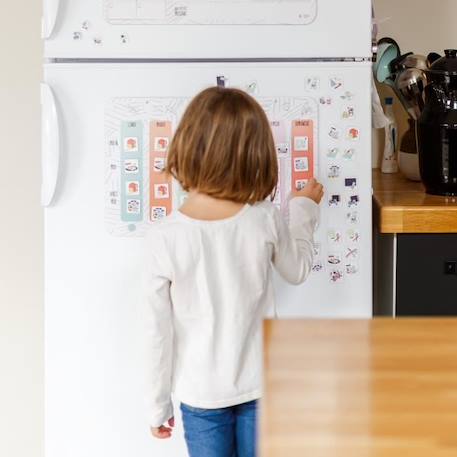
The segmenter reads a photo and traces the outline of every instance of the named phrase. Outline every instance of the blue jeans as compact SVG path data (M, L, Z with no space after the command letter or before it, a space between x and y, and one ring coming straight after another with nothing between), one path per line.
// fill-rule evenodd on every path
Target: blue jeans
M246 403L227 408L213 409L203 409L181 404L181 410L184 424L185 438L190 457L256 457L257 431L256 423L257 411L257 400Z

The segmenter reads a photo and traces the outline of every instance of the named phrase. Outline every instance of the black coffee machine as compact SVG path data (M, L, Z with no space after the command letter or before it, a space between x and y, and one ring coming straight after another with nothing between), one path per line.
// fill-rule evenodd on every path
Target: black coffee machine
M425 106L418 123L419 154L421 177L426 189L427 193L448 196L457 196L457 50L445 50L445 56L437 60L427 72L428 85L425 89Z

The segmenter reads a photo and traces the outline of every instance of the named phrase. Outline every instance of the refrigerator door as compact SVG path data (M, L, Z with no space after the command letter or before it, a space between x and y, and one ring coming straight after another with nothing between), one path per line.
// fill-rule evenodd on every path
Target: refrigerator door
M45 58L109 58L113 59L130 58L178 59L193 58L326 58L371 57L371 0L262 0L180 0L44 0L43 33L45 40Z
M58 173L44 174L44 186L51 198L45 200L45 238L46 252L45 269L46 457L53 457L117 457L186 456L180 422L171 441L155 441L149 435L144 412L143 355L140 335L142 326L137 309L145 230L179 204L183 195L176 183L167 181L159 172L163 166L169 141L187 103L201 89L219 82L243 88L257 98L269 115L276 140L281 170L280 192L276 203L284 206L288 190L293 186L300 186L314 174L327 186L320 227L316 237L316 258L315 271L304 286L292 287L277 281L279 315L287 316L369 317L371 313L371 259L370 64L319 64L160 64L47 65L45 69L46 98L43 105L44 128L53 152L44 151L44 159L51 158ZM47 128L48 116L59 131Z

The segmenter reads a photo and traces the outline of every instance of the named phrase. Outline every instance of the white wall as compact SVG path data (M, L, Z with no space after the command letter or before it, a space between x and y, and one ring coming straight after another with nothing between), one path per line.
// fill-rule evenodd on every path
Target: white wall
M427 54L432 51L441 53L446 48L457 47L457 30L455 26L457 15L457 1L453 0L375 0L376 12L379 20L390 18L380 25L380 36L391 36L399 42L403 54L410 51L422 54Z
M41 457L43 453L43 394L43 356L42 247L42 217L38 202L40 165L39 106L39 91L41 56L40 29L41 0L13 1L1 0L2 16L0 31L0 139L0 193L1 197L0 218L0 456L11 457Z
M411 52L426 55L432 51L442 54L444 49L457 47L457 29L454 24L457 17L457 0L374 0L377 18L381 21L379 28L379 37L388 36L393 38L399 43L402 53ZM407 130L407 115L397 99L395 105L395 112L401 134ZM374 152L373 157L379 157L384 145L383 131L378 131L378 135L374 135ZM381 98L394 95L391 89L383 85L379 85Z

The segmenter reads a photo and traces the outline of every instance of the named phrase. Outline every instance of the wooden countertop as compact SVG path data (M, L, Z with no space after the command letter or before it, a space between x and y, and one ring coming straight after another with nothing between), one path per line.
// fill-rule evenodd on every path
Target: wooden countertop
M354 321L286 321L278 320L265 322L265 394L261 407L261 457L457 457L457 319L379 319Z
M381 233L457 233L457 198L434 196L426 194L422 183L412 182L403 177L400 173L392 174L384 174L377 170L373 170L374 219Z

